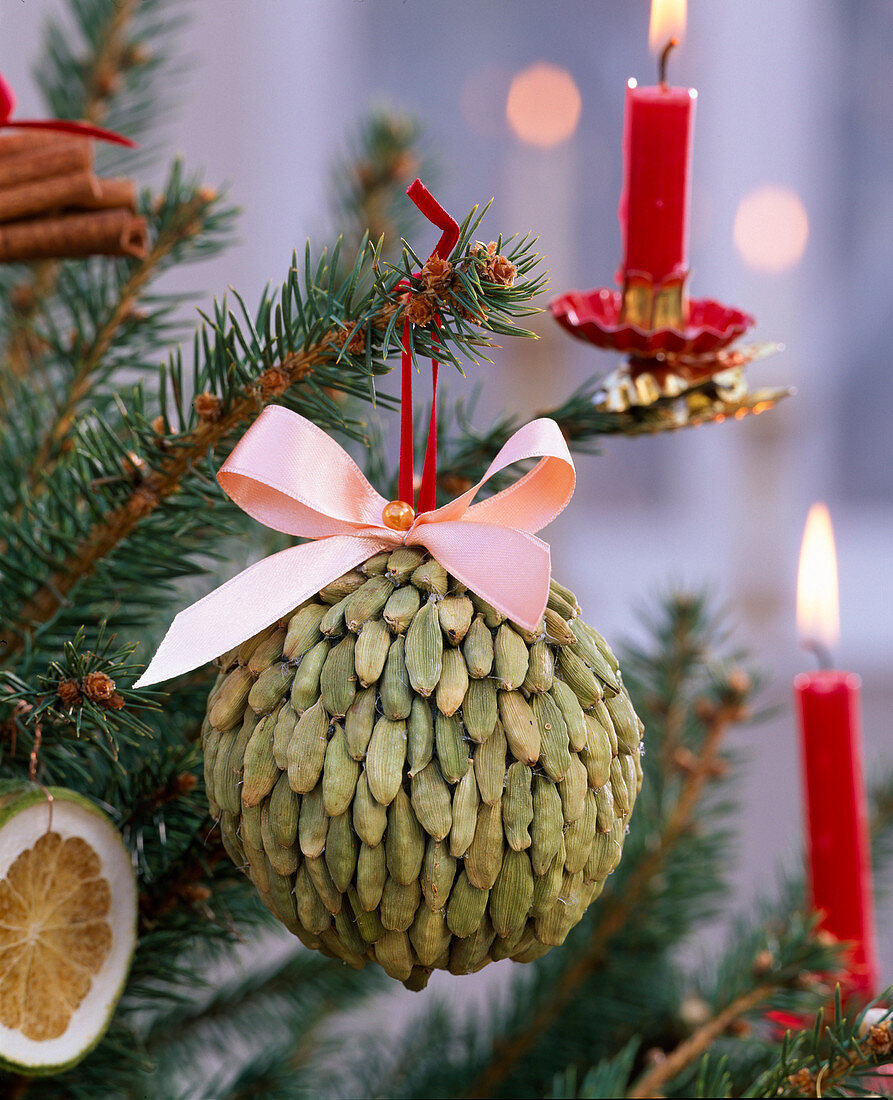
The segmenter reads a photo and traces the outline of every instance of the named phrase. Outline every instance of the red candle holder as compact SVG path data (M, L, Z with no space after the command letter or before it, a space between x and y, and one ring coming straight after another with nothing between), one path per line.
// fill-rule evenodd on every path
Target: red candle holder
M556 321L571 335L595 347L622 352L642 358L672 355L704 355L726 347L754 325L755 319L745 312L709 299L688 300L683 320L653 328L644 326L630 318L631 311L641 316L642 310L630 310L631 286L635 285L632 281L624 292L605 287L584 291L568 291L552 301L549 308Z

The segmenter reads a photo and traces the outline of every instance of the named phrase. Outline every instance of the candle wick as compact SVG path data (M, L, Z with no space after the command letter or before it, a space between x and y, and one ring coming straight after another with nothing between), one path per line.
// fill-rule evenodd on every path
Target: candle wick
M830 648L822 642L815 640L810 640L801 642L801 648L805 649L813 653L816 658L819 669L823 671L832 669L833 665L833 660Z
M661 53L659 60L658 69L659 83L664 90L667 87L666 74L668 59L670 52L680 43L677 37L671 37Z

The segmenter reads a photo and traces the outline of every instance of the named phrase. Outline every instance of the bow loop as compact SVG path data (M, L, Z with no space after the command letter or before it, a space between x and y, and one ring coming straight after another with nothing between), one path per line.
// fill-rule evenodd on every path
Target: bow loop
M383 524L382 511L387 502L373 489L357 465L336 441L307 419L280 406L268 406L238 444L217 475L221 485L238 506L267 527L318 541L291 547L253 565L192 606L179 613L137 686L153 684L190 670L241 643L278 620L336 578L379 551L406 543L424 546L449 573L526 630L536 629L549 598L550 548L534 534L561 511L572 495L575 475L570 453L557 425L548 419L535 420L515 433L503 447L480 482L450 504L420 515L405 536ZM536 457L541 461L516 482L478 505L471 502L488 479L509 465Z

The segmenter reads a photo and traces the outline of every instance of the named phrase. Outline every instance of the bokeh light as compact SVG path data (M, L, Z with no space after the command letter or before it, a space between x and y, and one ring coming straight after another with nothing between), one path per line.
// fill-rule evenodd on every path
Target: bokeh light
M569 139L575 131L579 120L582 102L579 90L573 78L567 70L547 63L539 62L516 74L510 86L506 107L506 117L513 132L523 142L543 147L552 147Z
M788 270L799 262L805 251L809 233L808 215L800 196L792 189L774 185L764 185L750 192L740 201L735 217L733 235L735 245L740 255L749 266L764 272L778 273Z

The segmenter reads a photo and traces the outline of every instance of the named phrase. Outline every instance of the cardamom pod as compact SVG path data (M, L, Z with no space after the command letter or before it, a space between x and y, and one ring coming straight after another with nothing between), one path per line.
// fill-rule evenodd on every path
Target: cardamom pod
M268 805L262 807L261 816L261 831L263 848L268 860L278 875L290 876L295 873L300 863L300 853L297 846L281 846L272 831Z
M611 717L614 729L617 735L618 743L621 752L628 754L639 753L639 720L633 708L629 696L624 690L618 694L605 698L605 705Z
M462 719L469 736L478 743L486 741L492 733L498 718L496 686L494 680L488 679L476 679L469 681L462 706Z
M595 673L609 690L607 694L615 694L621 690L621 685L607 659L584 629L578 620L570 624L577 641L571 645L572 651L591 667Z
M306 793L314 788L322 772L328 738L330 719L321 699L304 711L296 725L286 752L289 781L292 789L298 793Z
M610 783L613 795L615 815L621 817L627 816L630 809L630 799L620 762L620 757L614 757L611 762L610 775Z
M358 890L352 887L348 890L348 899L354 914L358 932L366 944L375 943L385 931L376 908L365 910L360 903Z
M533 783L533 798L534 814L531 824L531 846L530 853L533 870L536 875L543 875L560 847L563 835L564 819L560 795L554 782L543 775L535 775Z
M345 618L345 613L348 601L354 594L344 597L326 610L320 622L319 627L321 633L327 637L336 637L344 634L346 629Z
M307 652L320 642L322 635L320 624L327 610L326 606L316 603L311 603L304 606L294 613L290 620L283 648L283 655L292 662L299 660Z
M425 853L425 841L424 834L413 812L409 797L400 787L388 810L388 826L385 838L387 864L390 877L405 885L418 879Z
M432 760L411 779L411 803L417 819L428 834L436 840L441 840L448 835L452 822L450 790L443 778L436 761Z
M577 697L581 705L586 709L602 699L603 693L600 683L589 666L574 653L569 646L563 646L558 653L558 665L562 676Z
M423 697L429 697L436 688L441 676L442 668L443 639L435 603L429 601L420 610L413 619L406 636L405 662L410 681L414 690Z
M475 779L482 801L489 805L495 805L502 796L506 779L506 762L507 742L501 725L497 722L492 734L485 742L476 748L473 759Z
M597 812L594 793L586 790L583 811L568 827L565 833L566 858L565 867L567 871L573 873L584 870L590 855L596 833L597 823Z
M431 966L449 945L451 938L451 934L447 926L443 909L433 910L426 905L421 905L417 911L414 922L407 932L419 962L425 966Z
M412 705L413 693L410 687L405 658L406 639L399 635L390 645L387 658L379 685L379 692L382 708L386 717L394 721L408 718Z
M412 924L421 899L420 882L416 879L405 885L389 876L385 882L380 907L380 914L384 928L394 931L406 931Z
M293 669L286 663L277 661L262 672L251 688L248 695L248 704L257 714L262 715L268 714L272 710L282 697L288 693L292 685Z
M452 855L458 858L464 856L473 838L476 827L478 810L480 799L473 766L469 761L466 773L458 783L453 793L452 812L452 824L450 834L450 850Z
M524 691L530 693L540 693L548 691L552 686L554 678L554 660L550 646L542 638L533 643L528 653L528 669L522 685Z
M481 889L491 889L501 866L503 861L504 841L500 800L493 805L482 804L478 811L475 833L465 857L465 869L471 883Z
M365 757L374 726L376 703L376 693L373 687L357 692L345 716L344 727L349 752L354 760L362 761Z
M381 575L385 573L390 555L390 551L385 550L374 555L365 562L359 567L361 572L367 576Z
M567 727L569 743L572 751L579 753L584 749L587 740L586 727L584 719L584 713L577 697L566 683L560 680L555 680L551 687L550 694L561 712Z
M498 711L510 750L516 758L527 764L535 764L539 758L541 749L541 734L533 712L520 692L499 691L498 696Z
M452 888L446 910L447 926L455 936L464 937L471 935L474 930L479 927L486 912L489 898L489 890L476 887L469 880L464 868L459 873Z
M306 857L302 865L307 869L319 896L327 910L334 916L340 911L342 903L342 893L336 888L324 858L321 856L312 858Z
M507 623L502 623L497 630L494 649L494 672L497 682L497 686L506 691L511 691L520 687L526 677L528 669L528 648L521 636Z
M586 769L576 754L571 757L570 765L562 780L558 781L556 785L561 799L564 819L567 824L576 821L583 813L588 786Z
M436 690L436 705L443 714L451 716L461 707L470 683L464 658L461 652L456 649L448 648L443 652L442 661L442 674Z
M376 722L367 752L365 773L372 796L384 806L390 806L401 787L407 744L406 723L383 717Z
M474 613L474 607L468 596L451 594L446 596L438 605L438 614L441 628L451 646L458 646L467 635Z
M255 681L248 668L239 666L228 674L209 713L209 719L214 728L225 730L240 722L247 702L249 693Z
M273 731L275 721L272 715L268 715L257 724L247 744L243 760L243 778L241 792L241 801L244 806L256 805L263 801L272 790L274 785L281 774L273 754Z
M531 907L534 884L534 878L527 852L508 849L490 892L489 914L496 933L504 937L523 929Z
M576 641L576 637L567 622L561 615L547 607L544 616L544 627L547 640L561 647L569 646Z
M393 583L385 576L373 576L347 597L344 612L345 624L350 631L356 633L366 621L377 616L381 613L393 591Z
M412 777L424 768L432 758L434 743L434 719L428 703L414 695L407 725L407 751L409 766L409 776Z
M435 741L440 768L443 778L450 784L458 782L467 771L468 754L465 742L462 737L460 722L455 716L448 717L438 712L435 717Z
M448 590L448 576L444 567L432 558L420 565L412 574L411 581L416 588L440 596L445 596Z
M610 780L593 792L595 797L597 812L597 829L599 833L606 833L611 831L615 821L615 808L612 786Z
M302 658L292 681L290 701L294 710L300 715L319 699L320 676L331 647L328 640L323 640L310 649Z
M284 847L291 847L297 839L300 804L300 797L292 791L286 773L282 773L273 788L269 801L270 824L274 836L279 844ZM246 817L243 810L243 822Z
M364 623L358 635L355 652L355 667L360 686L365 688L377 681L381 675L388 655L391 638L387 624L382 619L370 619Z
M358 780L352 809L354 829L364 844L373 848L379 846L383 837L387 823L387 809L373 797L369 789L368 780L365 772L362 772Z
M412 972L414 960L412 948L406 932L386 930L382 936L377 940L372 949L376 960L389 976L399 981L408 980Z
M505 793L502 803L503 823L506 840L510 848L516 851L523 851L531 846L529 827L533 817L532 772L528 765L516 761L508 767ZM494 919L494 925L499 931L499 923Z
M343 717L349 708L356 693L357 683L355 668L355 653L356 639L354 635L348 634L330 651L323 666L320 681L320 691L323 702L328 712L334 717Z
M326 749L322 777L323 800L327 814L333 818L344 813L349 809L354 797L357 783L361 769L360 764L350 756L345 734L341 726L335 723Z
M494 648L493 637L485 622L484 614L477 614L466 635L462 648L469 674L472 679L481 679L489 675L492 668L494 657Z
M586 768L589 786L593 789L598 789L608 781L610 774L610 765L612 757L609 737L601 724L593 714L584 714L587 736L586 750L579 755Z
M337 816L330 818L324 854L325 862L337 890L341 893L345 893L354 875L358 856L359 842L352 828L349 813L345 812Z
M273 754L278 768L282 771L287 770L287 748L299 716L289 702L284 702L273 714L275 721L273 732Z
M330 583L320 590L318 597L323 603L331 605L336 603L360 587L366 581L366 576L358 570L353 570L344 574Z
M569 750L569 734L564 718L551 693L545 693L531 697L531 708L536 719L540 736L541 750L540 762L547 775L557 782L564 777L571 765L571 754Z
M300 849L306 858L315 858L321 855L325 847L329 822L329 818L325 811L321 783L301 798L298 819L298 836Z
M450 853L447 843L443 840L437 840L432 837L428 840L422 868L421 883L422 892L427 906L432 909L443 909L448 900L456 872L457 861Z
M387 575L393 581L400 584L405 583L413 573L427 558L427 552L421 546L401 546L391 552L387 564Z
M386 603L383 613L383 619L394 634L405 634L421 605L421 595L418 589L410 585L396 589Z
M531 903L531 911L530 916L534 919L540 919L546 915L560 895L564 874L565 853L562 845L542 874L535 877Z
M493 606L473 592L467 592L470 598L476 611L480 612L483 615L486 626L491 630L496 630L500 624L506 620L506 616L500 612Z
M486 913L478 926L468 937L453 940L450 948L449 971L454 974L470 974L482 968L490 960L488 953L496 935L491 922Z
M254 650L248 662L248 668L253 675L258 676L274 663L278 663L283 655L283 649L286 633L285 629L276 629L261 642Z

